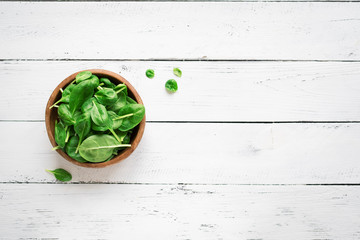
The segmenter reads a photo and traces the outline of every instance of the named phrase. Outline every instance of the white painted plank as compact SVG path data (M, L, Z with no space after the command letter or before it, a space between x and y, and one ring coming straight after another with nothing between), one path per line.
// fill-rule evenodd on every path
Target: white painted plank
M99 61L62 61L58 62L48 61L6 61L0 63L0 120L39 120L44 119L45 107L52 90L65 78L76 71L92 68L103 68L119 73L132 83L143 99L147 112L147 120L154 121L307 121L331 121L360 120L360 63L339 62L335 63L306 62L189 62ZM168 94L164 87L166 80L174 77L178 80L179 90L174 94ZM172 72L172 67L181 67L183 74L181 79L176 78ZM150 80L144 75L147 68L155 69L156 77Z
M155 58L196 59L202 58L211 59L291 59L360 60L360 23L359 19L360 3L319 2L315 3L303 2L267 2L197 3L169 2L165 3L141 2L71 2L67 3L41 2L1 2L0 7L0 51L2 59L56 59L60 58L83 59L151 59Z
M51 151L51 146L46 135L44 123L9 123L1 122L0 127L0 141L2 145L0 152L0 182L51 182L55 181L53 176L44 170L62 167L72 173L74 182L176 183L237 184L273 184L334 183L360 183L360 166L358 158L360 154L359 142L360 124L194 124L148 123L145 130L144 136L137 150L127 159L115 165L101 169L89 169L76 166L68 162L55 152Z
M268 239L360 239L360 234L360 191L360 187L298 186L193 186L165 185L155 186L147 185L55 185L43 184L27 185L0 184L0 237L7 239L116 239L120 237L127 239L146 239L153 235L157 239Z

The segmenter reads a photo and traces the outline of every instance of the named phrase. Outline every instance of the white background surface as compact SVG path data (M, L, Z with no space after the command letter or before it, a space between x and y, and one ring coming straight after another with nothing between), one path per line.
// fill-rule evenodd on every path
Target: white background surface
M360 2L254 2L0 2L0 239L167 239L360 239L360 166L359 162L360 110ZM148 120L143 138L137 150L127 159L116 165L101 169L87 169L72 165L52 151L46 133L44 119L45 105L53 89L72 72L90 68L101 68L119 73L132 83L144 100ZM72 173L73 181L64 185L44 171L60 167ZM169 78L177 78L180 91L170 95L163 88ZM149 80L144 74L147 68L155 68L156 78ZM179 79L172 74L172 67L181 67L184 75Z

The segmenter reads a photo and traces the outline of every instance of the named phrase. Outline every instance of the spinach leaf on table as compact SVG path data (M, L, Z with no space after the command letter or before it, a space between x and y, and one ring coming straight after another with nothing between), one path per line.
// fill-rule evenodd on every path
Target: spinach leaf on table
M181 77L182 75L182 71L178 68L174 68L173 71L174 75L178 77Z
M146 74L147 77L151 79L154 78L155 74L153 69L147 69L145 74Z
M120 144L117 139L116 139L112 136L104 134L100 135L94 135L87 138L86 138L80 146L79 151L80 155L86 160L90 162L101 162L106 160L112 155L113 151L114 148L123 147L129 147L132 145L128 144Z
M48 172L53 174L57 180L64 182L70 181L72 178L71 174L65 170L60 168L53 170L45 170Z
M167 81L165 85L166 90L167 90L172 93L176 92L178 90L178 86L176 81L173 79L171 79Z

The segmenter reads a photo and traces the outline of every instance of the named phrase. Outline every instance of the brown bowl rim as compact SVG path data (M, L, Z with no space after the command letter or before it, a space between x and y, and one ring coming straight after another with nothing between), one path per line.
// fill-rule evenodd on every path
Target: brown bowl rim
M85 69L72 74L63 80L54 90L50 96L46 106L45 117L45 121L47 133L50 141L53 147L57 146L54 136L54 129L51 129L50 122L51 111L56 109L49 109L50 105L51 106L57 101L56 97L61 89L59 88L63 88L75 79L76 75L80 72L86 71L90 71L94 74L105 75L109 76L110 80L115 79L125 84L130 92L134 95L135 99L139 104L144 104L140 96L137 92L135 88L124 78L118 74L107 70L101 69ZM131 143L131 147L125 149L118 155L112 159L106 162L96 163L82 163L77 161L73 159L60 149L56 150L61 156L70 162L74 164L82 167L95 168L101 168L117 163L126 158L136 149L139 143L142 138L144 132L146 120L146 114L143 119L138 126L138 130L136 135L133 139ZM55 99L52 101L50 100Z

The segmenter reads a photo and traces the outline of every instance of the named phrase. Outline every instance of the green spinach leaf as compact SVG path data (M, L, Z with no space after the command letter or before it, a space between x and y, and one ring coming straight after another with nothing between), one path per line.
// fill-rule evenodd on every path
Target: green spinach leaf
M126 98L127 104L137 104L137 102L133 99L131 97L127 96Z
M80 146L79 151L80 155L86 160L90 162L101 162L105 161L112 155L113 151L114 148L123 147L129 147L132 145L128 144L121 144L112 136L104 134L100 135L94 135L87 138L86 138Z
M60 122L55 121L55 140L58 145L60 148L64 148L66 143L66 137L67 135L65 126Z
M108 106L108 110L116 112L118 111L127 104L126 97L125 93L124 92L120 92L118 95L118 98L116 102Z
M178 86L176 81L173 79L171 79L167 81L165 85L166 90L168 90L168 91L173 93L177 91L178 90Z
M94 92L94 87L92 82L88 81L82 81L84 82L80 82L73 90L70 95L70 99L69 103L70 111L71 113L75 113L76 110L80 108L87 99L91 98Z
M145 73L148 78L152 79L153 78L155 74L153 69L149 69L145 71L147 72Z
M86 80L92 76L92 73L89 71L85 71L81 72L77 74L75 79L77 84L78 83L79 83L85 80Z
M103 88L95 93L95 96L99 103L103 104L104 105L110 105L115 103L118 99L117 93L112 89L110 88Z
M100 78L100 83L104 83L104 84L106 87L114 89L116 85L113 83L107 78Z
M68 143L66 144L65 151L70 157L79 162L87 162L86 160L82 158L80 154L77 152L76 151L77 147L79 143L79 137L75 135L70 138Z
M86 112L87 113L83 113L77 120L74 126L74 129L78 136L79 136L79 140L77 148L75 152L76 153L77 153L81 143L86 136L87 136L91 129L91 126L90 113Z
M181 77L182 75L182 71L178 68L174 68L173 71L174 75L178 77Z
M115 118L114 120L124 119L123 120L123 121L119 129L119 130L123 131L127 131L133 128L140 123L143 118L145 114L145 108L143 105L139 104L129 104L120 109L118 113L119 117Z
M58 109L58 115L61 120L63 120L64 123L69 126L75 124L74 114L70 112L70 109L69 104L61 104Z

